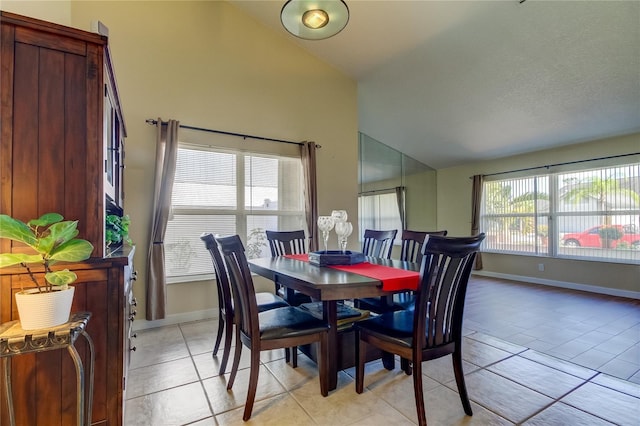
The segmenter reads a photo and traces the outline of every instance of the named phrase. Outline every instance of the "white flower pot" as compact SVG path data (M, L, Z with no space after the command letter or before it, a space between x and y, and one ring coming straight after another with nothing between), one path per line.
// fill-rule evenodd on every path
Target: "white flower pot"
M65 289L56 289L54 286L54 291L46 293L37 292L37 289L32 289L16 293L15 297L21 325L24 330L31 330L49 328L68 322L75 289L72 285Z

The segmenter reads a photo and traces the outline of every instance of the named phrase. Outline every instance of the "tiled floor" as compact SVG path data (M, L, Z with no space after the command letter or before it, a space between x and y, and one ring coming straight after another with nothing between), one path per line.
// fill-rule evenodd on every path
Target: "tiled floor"
M457 393L449 356L425 363L423 379L428 423L432 426L447 425L640 425L640 301L584 293L473 276L467 297L463 351L465 377L474 413L472 417L465 416ZM355 394L353 368L340 372L338 387L325 398L320 397L316 366L303 355L299 356L299 367L294 369L284 362L282 350L263 354L257 395L252 418L245 423L242 418L248 378L248 350L243 349L243 357L233 391L226 392L226 375L218 376L218 359L211 356L217 322L209 320L138 332L137 350L133 355L127 388L126 425L225 425L229 424L284 425L411 425L417 423L412 379L399 370L386 371L379 362L367 364L364 394Z

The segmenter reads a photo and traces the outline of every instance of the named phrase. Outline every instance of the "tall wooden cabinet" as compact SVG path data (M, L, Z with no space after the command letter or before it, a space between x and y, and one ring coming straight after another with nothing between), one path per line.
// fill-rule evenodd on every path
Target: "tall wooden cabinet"
M106 37L101 35L1 11L0 25L0 212L25 221L48 212L58 212L68 219L78 219L80 236L93 244L94 251L89 261L63 266L78 272L73 310L93 312L87 330L95 342L96 366L92 423L102 425L121 425L123 417L123 400L129 345L127 341L131 312L130 301L133 249L107 254L104 241L105 212L123 213L122 175L125 129ZM75 423L75 370L67 354L61 350L15 357L12 364L14 403L18 425L69 425ZM28 279L21 268L0 268L0 320L4 322L18 318L13 296ZM9 424L4 389L0 393L0 424ZM0 243L0 252L21 250L3 239ZM84 346L78 349L83 357L88 353Z

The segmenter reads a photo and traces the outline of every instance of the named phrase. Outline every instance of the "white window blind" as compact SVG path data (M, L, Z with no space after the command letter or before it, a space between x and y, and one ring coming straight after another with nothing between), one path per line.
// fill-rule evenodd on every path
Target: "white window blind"
M360 240L362 242L365 229L382 230L398 230L397 236L402 235L402 227L396 194L395 191L390 193L363 194L359 196L358 201ZM400 244L400 239L397 237L393 244Z
M165 237L165 255L166 271L169 282L196 279L213 273L211 258L199 236L205 232L222 235L239 234L243 240L248 257L269 256L269 251L264 230L282 230L305 229L302 168L300 159L294 158L182 145L178 150L175 179L172 196L172 208Z
M481 230L487 234L483 247L485 251L539 255L630 263L640 263L640 163L618 166L488 181L484 182L481 218Z

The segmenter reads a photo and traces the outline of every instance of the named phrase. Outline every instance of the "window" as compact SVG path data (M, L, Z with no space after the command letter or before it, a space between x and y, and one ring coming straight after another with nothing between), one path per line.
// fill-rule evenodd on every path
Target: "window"
M175 178L172 197L172 205L165 238L165 259L168 282L198 279L213 272L210 256L199 237L204 232L223 235L239 234L243 240L249 258L270 255L264 229L280 230L305 229L302 167L300 159L201 147L181 146L178 150Z
M359 195L358 202L360 241L363 239L364 230L368 229L381 230L387 230L398 229L398 236L402 234L402 225L398 205L397 197L395 191L387 193L380 193L369 195ZM400 244L400 239L396 238L394 244Z
M505 253L526 254L632 263L640 263L640 164L628 165L489 181L484 182L481 216L481 230L487 234L483 251Z

